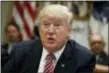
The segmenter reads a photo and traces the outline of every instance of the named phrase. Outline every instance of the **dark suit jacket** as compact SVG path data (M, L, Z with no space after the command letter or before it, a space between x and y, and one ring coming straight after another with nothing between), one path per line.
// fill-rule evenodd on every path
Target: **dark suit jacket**
M105 52L101 52L99 55L99 59L97 60L97 64L108 65L109 67L109 57Z
M1 46L1 67L3 68L7 62L8 62L10 58L10 54L8 52L9 44L7 43L3 43ZM21 41L17 41L12 44L16 43L19 43ZM13 49L12 48L12 50L13 50Z
M92 53L86 48L80 45L74 41L70 40L67 43L67 44L64 51L61 56L55 68L55 69L54 73L92 73L93 70L95 65L95 58L93 54L92 56ZM40 60L42 53L42 46L40 40L35 40L33 41L25 42L15 45L14 48L11 60L8 63L4 68L5 69L1 72L3 73L37 73L40 62ZM65 67L62 66L64 63Z
M1 45L1 67L5 67L3 66L8 62L9 58L8 49L8 45L9 47L8 43L5 43Z

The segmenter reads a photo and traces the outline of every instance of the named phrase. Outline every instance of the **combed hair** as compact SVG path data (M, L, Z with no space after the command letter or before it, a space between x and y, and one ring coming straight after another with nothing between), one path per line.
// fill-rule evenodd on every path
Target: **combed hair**
M59 16L63 16L67 18L68 22L68 24L71 24L71 22L73 15L71 11L70 13L70 11L66 6L58 4L50 4L52 5L48 5L43 8L40 12L37 18L37 23L39 23L42 17L46 15L50 15Z

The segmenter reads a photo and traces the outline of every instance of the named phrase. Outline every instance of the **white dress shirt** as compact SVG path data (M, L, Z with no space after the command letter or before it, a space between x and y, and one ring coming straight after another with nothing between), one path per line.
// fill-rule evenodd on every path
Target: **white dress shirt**
M43 73L45 64L46 62L45 60L46 56L50 53L47 51L48 50L43 47L42 55L39 66L38 73ZM63 48L53 53L56 59L56 60L53 61L53 63L54 67L55 67L61 55L65 48L65 44L63 47Z
M9 55L11 53L13 44L11 43L9 43L8 50L7 51Z

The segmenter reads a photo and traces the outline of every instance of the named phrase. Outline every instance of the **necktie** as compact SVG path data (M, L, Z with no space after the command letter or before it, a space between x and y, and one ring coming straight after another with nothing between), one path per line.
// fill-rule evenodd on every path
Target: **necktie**
M46 57L46 63L44 69L44 73L54 73L54 72L53 60L55 60L55 56L52 54L48 54Z

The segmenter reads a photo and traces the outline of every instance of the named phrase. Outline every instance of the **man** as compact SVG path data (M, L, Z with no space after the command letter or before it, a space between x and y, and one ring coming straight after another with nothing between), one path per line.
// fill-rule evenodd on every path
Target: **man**
M4 73L82 73L92 73L95 65L95 58L89 50L88 52L88 49L80 45L74 41L70 40L69 40L71 29L71 25L70 25L72 17L72 13L70 12L66 6L55 4L51 5L49 5L45 7L41 10L39 15L37 19L38 21L38 26L40 37L40 39L32 41L26 42L21 43L16 45L13 47L14 49L12 58L4 68ZM20 55L19 53L20 51Z
M104 52L105 44L103 37L99 34L95 33L91 35L90 34L89 41L89 46L92 48L90 49L96 56L96 63L99 64L105 65L109 65L109 56Z
M5 29L5 33L6 39L7 42L3 43L1 46L1 67L3 67L7 62L9 58L9 54L10 55L12 50L12 46L14 43L19 41L20 40L19 36L20 30L17 24L8 24Z
M109 62L109 56L104 52L105 44L103 37L99 34L95 33L89 36L89 46L92 48L90 50L95 54L96 58L96 64L95 69L95 73L109 73L109 68L108 70Z

